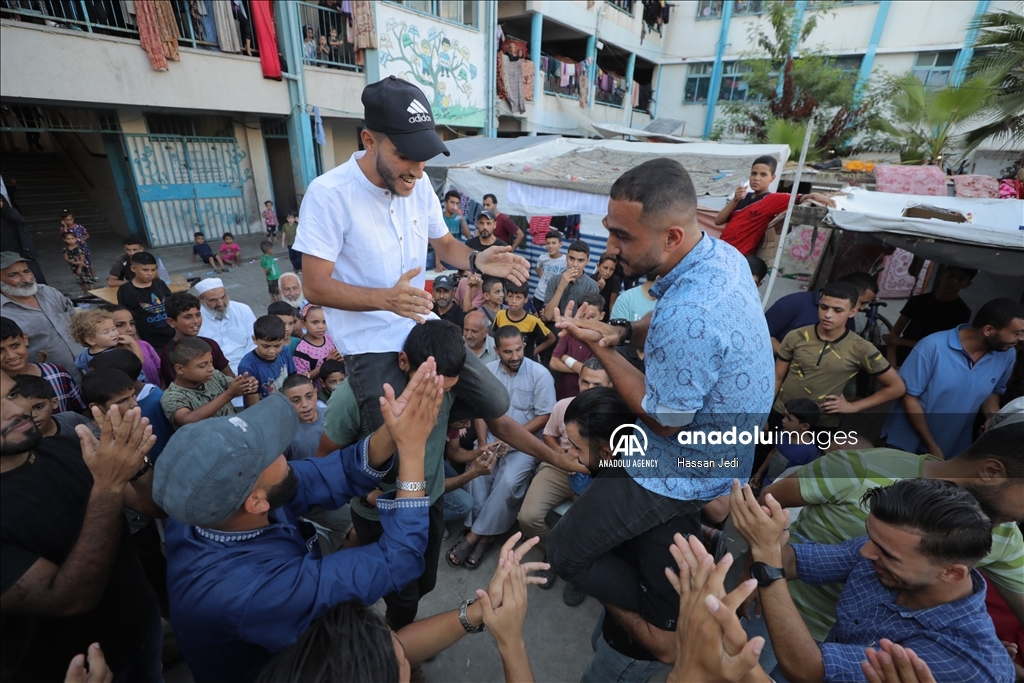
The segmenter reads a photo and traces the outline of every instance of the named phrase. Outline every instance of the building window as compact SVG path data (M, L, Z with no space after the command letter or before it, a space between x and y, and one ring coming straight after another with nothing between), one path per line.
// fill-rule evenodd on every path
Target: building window
M394 4L400 5L419 12L432 15L449 22L475 27L479 26L478 7L478 0L388 0Z
M723 101L748 101L749 91L746 75L750 70L749 66L741 62L730 62L723 65L723 75L718 100Z
M714 65L711 62L689 64L688 69L684 92L683 103L706 103L710 87L711 73Z
M958 51L952 50L948 51L926 52L918 53L912 72L928 87L942 87L949 83L953 67Z
M723 11L724 0L699 0L697 10L697 19L703 19L716 18L721 16ZM765 9L765 4L764 0L729 0L733 2L733 15L742 15L761 14Z
M858 74L863 60L863 55L847 55L839 56L829 57L827 61L829 66L837 69L845 73L849 73Z
M607 4L611 5L617 9L631 16L633 15L632 7L635 0L605 0Z

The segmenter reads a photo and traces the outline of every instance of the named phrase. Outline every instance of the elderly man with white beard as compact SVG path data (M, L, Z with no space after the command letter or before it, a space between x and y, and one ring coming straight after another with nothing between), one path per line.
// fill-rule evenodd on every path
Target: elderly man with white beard
M206 278L195 285L195 290L203 306L203 322L199 332L200 336L210 338L217 342L228 361L232 371L237 372L237 365L246 354L256 347L253 339L253 328L256 318L251 308L244 303L230 301L222 280L218 278Z
M58 290L45 284L38 284L25 258L14 252L4 251L0 256L0 309L3 316L15 321L29 339L29 361L54 363L68 371L78 383L81 379L81 373L73 364L83 348L72 339L69 330L69 324L74 308L70 300Z
M282 299L294 308L301 312L302 308L308 303L302 292L302 282L300 276L294 272L286 272L282 273L278 281Z

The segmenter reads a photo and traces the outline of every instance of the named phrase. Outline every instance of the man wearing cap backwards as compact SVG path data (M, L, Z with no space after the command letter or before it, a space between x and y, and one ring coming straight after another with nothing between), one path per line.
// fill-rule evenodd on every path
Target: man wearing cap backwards
M30 361L48 362L59 365L72 374L77 383L81 381L81 372L74 366L75 360L83 348L73 340L69 331L70 318L74 309L70 300L57 289L37 282L28 262L17 253L5 251L0 254L0 310L3 316L14 320L29 338Z
M454 279L448 275L442 275L435 278L433 284L433 312L440 318L451 322L461 329L463 325L465 314L460 306L456 305L454 294L455 286Z
M364 88L362 96L365 126L360 138L366 151L353 154L349 161L317 178L309 187L300 210L300 230L294 248L303 253L304 292L311 303L323 305L329 329L347 363L349 380L372 429L381 424L377 401L384 381L400 390L405 381L396 358L411 327L431 315L431 295L424 291L428 241L439 260L458 268L524 283L529 275L529 263L505 247L474 251L451 235L444 221L441 206L429 183L421 181L426 161L439 154L450 154L436 132L430 102L416 86L392 76ZM498 418L506 413L509 403L507 393L475 356L468 359L455 391L465 404L474 406L475 417Z
M250 307L244 303L230 301L221 278L205 278L195 285L195 290L204 308L202 326L198 334L216 341L227 360L232 371L236 373L238 364L247 353L255 348L255 343L252 338L256 317Z
M226 683L252 681L277 651L296 641L312 622L338 603L355 599L371 605L384 595L402 588L423 572L428 530L428 507L424 468L425 442L437 418L444 388L432 357L422 364L398 399L388 386L379 406L386 424L369 437L325 457L288 462L283 454L298 429L298 415L284 396L276 393L236 416L205 420L179 429L162 452L153 481L153 498L171 516L166 528L167 582L172 620L181 650L197 683ZM384 535L376 545L343 550L322 558L312 528L296 519L316 505L331 511L372 490L392 465L392 453L399 451L397 490L376 498Z

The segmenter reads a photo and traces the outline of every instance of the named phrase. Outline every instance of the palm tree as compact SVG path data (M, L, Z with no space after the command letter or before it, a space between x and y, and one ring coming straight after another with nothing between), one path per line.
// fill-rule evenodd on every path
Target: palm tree
M893 93L889 101L890 116L880 117L872 123L872 127L885 133L903 143L899 146L907 151L922 151L924 160L933 165L942 166L942 161L952 150L954 133L966 121L977 115L993 97L991 83L986 76L975 76L958 86L949 85L938 89L925 86L918 77L911 73L905 73L894 80Z
M978 114L977 118L983 124L968 132L962 140L966 151L974 150L985 140L998 139L1013 143L1024 143L1024 15L1010 11L988 12L977 19L974 27L981 31L975 46L993 48L973 61L971 68L973 74L986 77L995 85L997 92L988 104Z

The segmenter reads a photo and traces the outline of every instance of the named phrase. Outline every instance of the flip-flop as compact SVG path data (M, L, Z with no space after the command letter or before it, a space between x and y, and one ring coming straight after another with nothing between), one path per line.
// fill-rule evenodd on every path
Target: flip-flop
M478 569L482 561L494 541L485 541L487 542L479 541L477 542L470 553L466 558L464 564L465 568L472 570Z
M445 555L445 559L449 565L454 568L464 567L467 559L470 554L474 549L474 545L467 540L468 529L463 529L459 536L455 545L453 545ZM452 558L453 553L459 562L454 562Z

